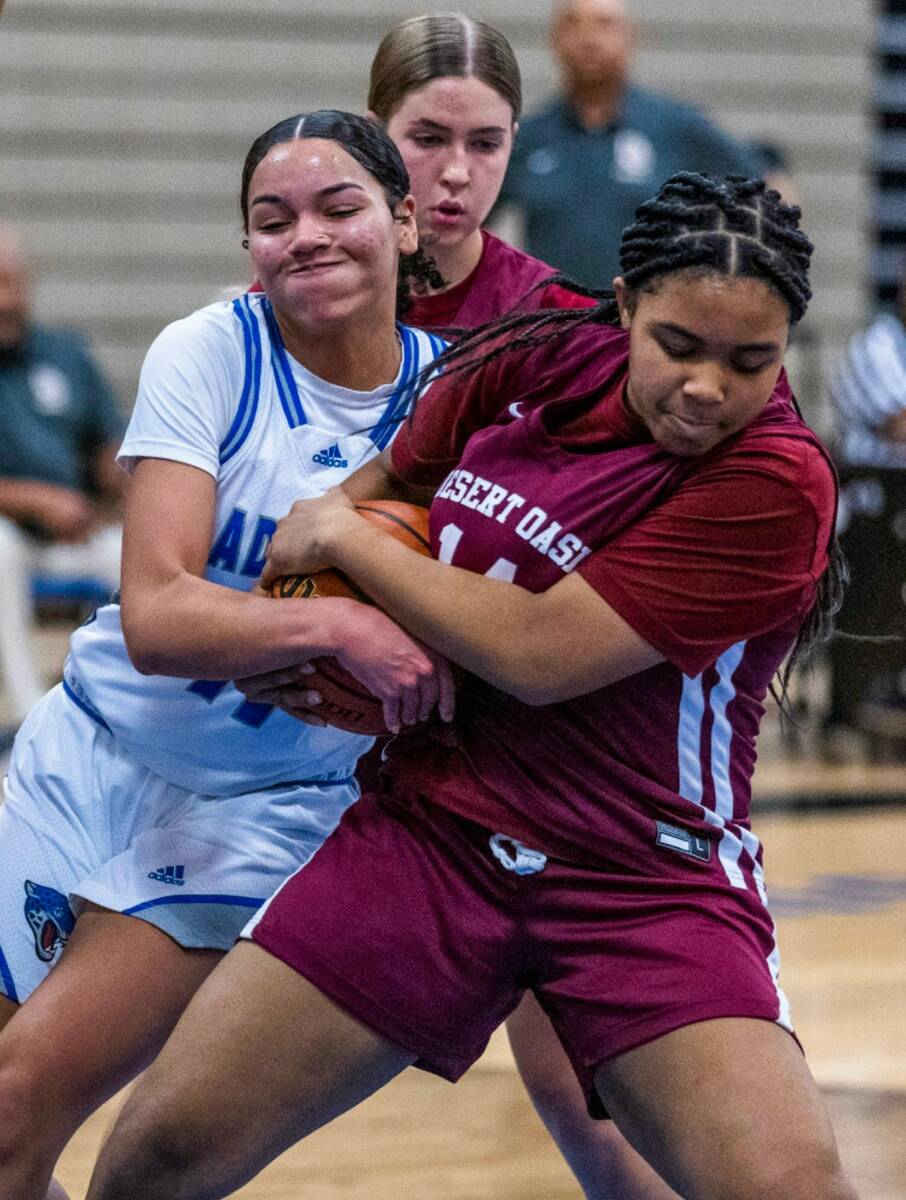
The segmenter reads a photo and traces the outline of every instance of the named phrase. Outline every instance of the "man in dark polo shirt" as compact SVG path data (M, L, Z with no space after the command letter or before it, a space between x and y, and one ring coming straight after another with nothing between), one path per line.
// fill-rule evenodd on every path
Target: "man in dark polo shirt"
M116 510L124 477L115 464L115 453L124 425L114 395L81 339L75 334L38 325L31 320L28 265L15 232L0 228L0 665L12 715L18 722L45 690L31 649L32 576L42 574L65 580L85 579L112 590L118 585L120 534Z
M760 175L759 160L690 105L631 83L628 74L636 35L622 0L563 0L555 9L550 41L562 73L563 94L521 122L498 207L516 207L524 224L524 248L530 253L592 286L609 286L618 271L618 252L622 230L631 223L637 206L652 196L664 180L679 170L694 170L721 177L730 174Z

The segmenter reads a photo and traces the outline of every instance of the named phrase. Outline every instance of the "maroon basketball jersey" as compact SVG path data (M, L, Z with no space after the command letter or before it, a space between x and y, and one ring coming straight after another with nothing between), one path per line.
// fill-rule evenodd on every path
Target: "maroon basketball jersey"
M459 698L454 748L431 747L418 735L398 739L389 765L392 787L415 790L469 818L555 854L586 861L613 855L614 840L643 813L679 831L715 844L730 883L745 887L743 867L751 879L758 845L747 827L756 733L767 688L810 605L824 567L834 508L834 480L823 449L794 412L784 377L759 419L701 459L672 457L631 425L623 405L628 339L618 330L600 328L525 356L506 356L467 381L441 380L428 392L412 426L402 431L393 454L402 475L426 482L425 463L457 463L442 482L431 508L432 547L439 559L541 592L575 569L668 661L580 698L532 707L471 676ZM713 536L692 520L697 513L718 530L698 572L695 541ZM697 586L696 574L706 574L716 558L724 583ZM446 431L437 429L446 405ZM660 557L669 568L658 575Z
M414 298L405 318L408 325L434 331L472 328L497 317L515 307L528 311L546 308L582 308L592 306L595 302L559 286L535 287L555 274L555 269L483 230L483 252L477 267L465 280L444 292Z

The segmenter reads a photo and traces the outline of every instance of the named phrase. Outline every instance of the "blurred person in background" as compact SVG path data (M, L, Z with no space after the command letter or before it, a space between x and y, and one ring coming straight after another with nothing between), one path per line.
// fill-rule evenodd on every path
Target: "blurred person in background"
M501 195L500 208L516 209L524 229L525 249L590 286L608 286L619 270L618 254L622 230L633 222L635 210L670 174L687 169L722 177L730 174L761 175L760 159L688 104L632 83L630 73L637 32L622 0L561 0L555 8L549 38L562 78L562 93L522 122Z
M855 335L829 383L829 398L834 417L836 454L841 475L840 540L850 562L851 580L839 621L842 631L869 636L869 640L836 639L830 644L831 696L824 731L824 747L830 757L844 757L862 749L852 734L906 741L906 625L903 602L906 591L906 497L906 288L902 282L896 311L879 314L867 329Z
M124 426L116 398L81 337L74 332L40 325L32 319L29 267L21 239L14 230L0 226L0 613L0 660L12 716L18 723L46 691L32 646L32 576L38 573L63 580L93 580L99 589L115 590L119 582L120 542L118 507L126 476L115 466L115 455Z

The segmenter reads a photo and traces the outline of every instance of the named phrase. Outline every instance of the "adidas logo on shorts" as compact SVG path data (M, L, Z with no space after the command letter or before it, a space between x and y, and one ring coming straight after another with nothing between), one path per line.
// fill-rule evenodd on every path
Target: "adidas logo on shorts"
M184 875L185 870L184 865L178 865L174 866L165 866L149 873L147 878L171 885L183 886L185 882Z
M330 467L343 468L348 468L348 460L344 459L341 455L338 443L334 444L322 451L313 455L313 461L318 464Z

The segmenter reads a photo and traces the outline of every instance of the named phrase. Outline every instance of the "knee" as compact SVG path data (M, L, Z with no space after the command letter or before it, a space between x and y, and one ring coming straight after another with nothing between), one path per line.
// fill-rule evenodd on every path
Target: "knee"
M86 1200L211 1200L227 1194L211 1177L209 1155L188 1129L162 1121L149 1125L146 1120L140 1128L121 1120L99 1158Z
M783 1200L813 1200L816 1196L824 1200L858 1200L857 1193L846 1175L835 1149L799 1157L795 1162L785 1162L781 1155L776 1162L766 1163L749 1173L746 1181L724 1177L713 1191L706 1188L703 1195L716 1200L762 1200L766 1196L783 1197Z

